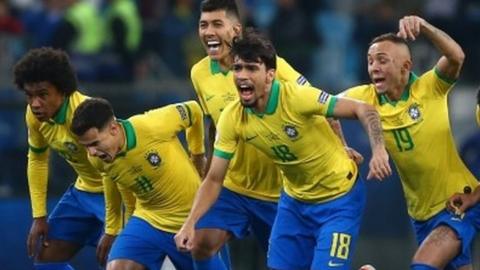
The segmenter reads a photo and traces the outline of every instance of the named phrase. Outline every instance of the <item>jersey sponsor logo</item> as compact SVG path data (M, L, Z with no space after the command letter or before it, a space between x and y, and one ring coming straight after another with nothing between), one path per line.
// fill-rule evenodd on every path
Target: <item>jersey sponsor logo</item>
M331 259L328 263L328 266L331 267L340 267L344 265L344 263L337 263L332 260Z
M283 130L287 136L291 139L296 139L298 137L299 133L296 127L292 125L288 124L286 124L285 126L284 124Z
M149 163L152 166L156 168L160 165L161 161L161 159L159 155L155 150L151 150L146 153L145 158Z
M308 81L302 74L301 76L297 78L296 82L298 82L296 83L300 85L304 85L309 82Z
M182 105L177 105L176 108L178 111L180 115L182 120L186 120L188 117L188 115L185 109Z
M270 141L274 142L275 141L281 140L279 136L276 134L272 132L271 133L266 135L265 137Z
M224 99L225 104L229 104L228 103L236 100L238 96L236 93L226 93L222 95L223 101Z
M65 148L69 150L69 151L74 153L78 152L78 146L75 144L71 142L65 142L63 143Z
M421 113L419 107L417 103L413 103L408 109L408 113L412 120L416 120L415 121L421 118Z
M318 99L318 102L322 104L325 104L327 101L330 95L327 93L322 91Z

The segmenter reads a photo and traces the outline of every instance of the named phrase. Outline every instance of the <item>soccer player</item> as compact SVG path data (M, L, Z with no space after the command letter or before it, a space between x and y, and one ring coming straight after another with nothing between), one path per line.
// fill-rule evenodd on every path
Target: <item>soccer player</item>
M76 138L70 131L71 120L75 109L86 97L78 91L78 85L75 73L66 54L62 51L49 48L32 49L18 61L14 68L14 80L19 90L23 91L27 97L26 122L28 129L28 142L29 146L27 172L32 208L33 222L27 240L28 256L35 257L34 269L55 270L73 269L68 262L84 245L95 245L102 233L104 222L104 215L105 209L102 182L102 177L88 161L86 149L79 145ZM64 194L48 218L46 206L50 148L54 150L70 164L78 176L75 182ZM38 253L36 246L40 242Z
M194 101L175 104L134 116L126 120L119 120L114 117L113 109L107 100L94 98L82 102L73 115L71 131L78 136L79 143L87 149L92 165L105 175L106 227L102 241L114 242L108 257L108 269L158 269L167 254L177 269L193 269L192 255L177 251L173 238L174 234L180 229L188 214L200 182L199 175L176 135L181 131L186 130L187 140L192 159L197 160L197 164L204 164L203 125L203 116L200 106ZM116 224L121 223L119 194L114 183L120 187L132 192L136 198L136 205L132 216L118 237L114 237L118 232Z
M266 252L272 225L276 214L277 204L282 184L282 176L278 168L263 154L250 145L240 142L239 148L231 162L222 190L218 199L207 214L197 224L196 244L192 252L198 269L220 269L208 262L230 237L242 238L250 232L254 234L262 247ZM208 150L213 150L213 145L215 130L221 111L230 103L239 99L235 87L231 70L233 59L230 53L232 40L241 34L242 30L237 7L234 0L206 0L201 3L201 14L199 22L199 37L208 55L192 67L191 78L198 98L206 115L210 117ZM302 85L308 85L307 80L290 66L285 60L277 56L277 70L276 75L279 80L292 82ZM364 158L352 149L346 149L359 163Z
M365 200L364 184L358 177L357 165L348 156L341 142L328 124L324 116L359 118L368 132L373 151L368 178L386 178L391 172L388 162L388 155L384 147L379 117L371 105L335 97L315 88L282 81L275 79L276 54L272 44L256 32L245 32L242 38L234 40L232 47L234 81L240 99L229 104L220 116L214 154L210 168L197 194L189 216L174 240L180 249L190 250L195 242L196 233L194 228L199 219L213 204L222 190L222 183L229 164L240 143L247 143L254 146L281 168L285 175L284 190L279 200L277 216L272 229L268 254L268 266L275 269L349 269L353 247L356 241Z
M451 132L448 115L447 96L459 75L465 56L460 46L444 32L417 16L406 16L399 21L399 30L397 34L385 34L373 39L368 50L368 72L372 83L351 88L345 92L344 96L360 100L375 106L381 117L387 148L395 163L401 179L409 213L419 246L413 258L411 269L472 269L470 246L475 233L475 215L476 207L467 213L463 219L445 210L445 205L449 197L458 192L473 190L478 186L478 182L459 158ZM416 40L421 34L429 39L442 55L434 67L420 76L415 75L412 71L412 58L406 40Z

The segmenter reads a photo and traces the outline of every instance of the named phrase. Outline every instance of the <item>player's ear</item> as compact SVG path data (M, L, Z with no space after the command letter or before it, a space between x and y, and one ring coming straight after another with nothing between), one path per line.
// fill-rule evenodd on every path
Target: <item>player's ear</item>
M267 78L268 82L269 82L273 81L275 77L276 71L275 69L270 69L268 70L267 71Z
M114 120L112 121L111 121L108 127L109 129L110 135L114 136L118 134L120 130L120 125Z
M403 75L405 73L410 73L412 69L412 67L413 65L411 60L409 59L407 60L405 60L402 65L402 71Z
M242 28L241 24L238 22L234 24L233 29L236 37L237 36L241 36Z

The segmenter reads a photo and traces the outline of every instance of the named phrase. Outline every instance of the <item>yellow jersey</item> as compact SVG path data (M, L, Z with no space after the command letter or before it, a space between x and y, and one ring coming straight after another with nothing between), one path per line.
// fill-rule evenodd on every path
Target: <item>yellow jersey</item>
M46 216L47 212L46 207L46 202L48 179L49 153L49 149L53 149L69 163L76 172L78 176L75 182L75 187L80 190L88 192L99 193L103 191L102 182L102 177L89 162L86 149L78 143L76 137L70 130L71 123L75 109L88 97L75 90L69 97L66 97L59 111L54 118L47 121L42 122L37 119L32 112L30 106L27 106L26 113L26 123L28 130L28 142L29 146L27 171L33 218Z
M120 196L117 189L113 183L117 184L119 188L132 192L136 199L135 209L132 215L145 220L154 227L167 232L174 233L178 231L187 217L191 208L195 194L200 184L200 177L177 136L180 131L186 130L188 144L190 153L195 154L204 154L204 143L203 116L200 106L194 101L175 104L149 111L144 114L134 116L126 120L119 120L125 135L125 143L123 149L117 156L112 163L106 163L95 157L90 157L93 165L105 175L106 217L106 234L118 234L118 225L122 220L118 214L120 207Z
M270 201L274 201L278 200L282 185L283 177L280 171L269 158L252 146L240 141L238 144L236 153L230 163L229 169L225 178L224 185L228 189L243 195L262 200ZM226 72L222 72L218 61L213 61L207 56L196 64L191 71L191 79L195 90L203 110L205 114L211 117L215 125L217 125L221 113L229 103L238 101L238 95L231 71ZM277 57L277 65L276 76L279 80L286 81L294 81L302 85L308 85L308 81L300 74L291 67L283 58Z
M426 220L445 208L445 201L456 192L463 192L465 186L469 186L473 189L478 185L477 181L463 163L458 155L451 131L448 112L447 96L454 82L444 78L434 69L418 77L412 73L407 86L398 102L390 101L386 95L377 95L373 84L359 86L348 89L340 95L363 101L374 106L380 114L386 146L396 166L403 185L409 215L416 220Z
M265 113L259 115L249 108L243 107L239 101L233 102L226 107L219 120L214 155L221 158L230 159L237 149L237 145L242 141L252 145L260 150L281 168L286 177L284 184L284 189L287 194L296 199L308 202L324 202L338 197L349 191L354 184L357 174L357 167L353 160L349 158L340 140L335 134L329 125L325 117L331 116L336 102L336 98L316 88L308 86L300 86L292 83L275 80L272 85Z

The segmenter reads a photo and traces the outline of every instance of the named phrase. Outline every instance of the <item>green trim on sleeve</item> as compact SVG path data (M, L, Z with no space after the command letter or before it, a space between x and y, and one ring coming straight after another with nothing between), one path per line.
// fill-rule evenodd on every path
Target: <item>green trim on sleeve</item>
M181 104L184 105L186 107L188 115L189 121L189 125L188 125L189 127L192 126L192 114L190 109L188 105L184 103Z
M332 117L333 115L334 109L336 104L338 100L337 97L333 96L331 96L331 99L327 109L326 116L327 117Z
M233 155L235 154L231 153L224 152L215 148L214 151L213 155L217 157L218 157L229 160L233 157Z
M46 147L40 148L34 147L30 145L29 146L30 151L31 151L38 154L41 153L45 152L48 148L48 146Z
M457 79L452 79L448 78L439 71L437 67L435 67L434 70L434 72L438 78L439 78L445 82L449 84L453 84L456 83Z

